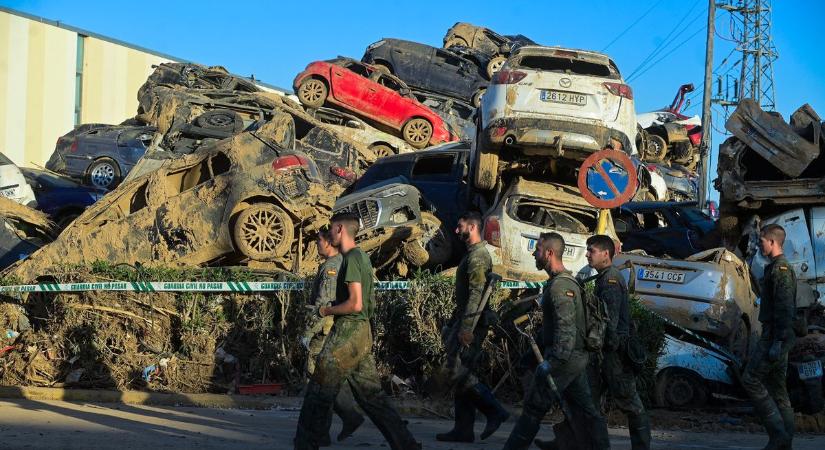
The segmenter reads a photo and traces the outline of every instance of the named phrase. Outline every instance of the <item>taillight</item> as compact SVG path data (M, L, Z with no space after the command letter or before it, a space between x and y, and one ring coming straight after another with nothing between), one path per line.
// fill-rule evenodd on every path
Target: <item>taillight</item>
M73 139L72 143L69 150L73 153L77 151L78 147L78 144L76 139Z
M485 222L484 227L484 239L490 244L497 247L501 247L500 236L500 226L498 218L494 216L489 216Z
M527 74L524 72L509 70L500 70L494 74L493 78L491 81L492 84L513 84L518 82L525 78Z
M308 167L309 163L307 158L297 155L288 155L277 158L273 161L272 166L273 170L278 171L288 170L297 166L302 167Z
M341 167L336 166L330 168L330 172L334 175L350 182L354 182L357 177L355 173L348 169Z
M605 82L603 84L611 94L622 97L632 100L633 96L632 90L629 85L618 83Z

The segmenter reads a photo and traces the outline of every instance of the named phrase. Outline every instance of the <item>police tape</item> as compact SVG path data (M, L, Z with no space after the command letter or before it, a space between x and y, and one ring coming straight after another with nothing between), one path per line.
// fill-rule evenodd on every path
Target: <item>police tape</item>
M51 283L0 286L0 293L54 293L96 291L153 292L257 292L300 291L306 289L310 284L306 282L261 282L239 281L217 282L190 281L184 282L142 282L111 281L107 282ZM375 286L376 290L386 291L409 290L412 282L405 280L397 281L378 281ZM544 287L545 282L504 281L499 283L499 289L531 289Z

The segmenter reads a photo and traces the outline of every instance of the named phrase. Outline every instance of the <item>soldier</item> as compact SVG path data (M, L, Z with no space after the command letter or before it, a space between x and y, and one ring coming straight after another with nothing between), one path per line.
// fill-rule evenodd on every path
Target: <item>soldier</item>
M335 300L336 283L338 274L343 258L336 248L331 244L329 229L325 228L319 231L316 242L319 255L325 259L319 268L313 283L308 306L317 307L331 305ZM306 373L311 377L315 369L315 360L321 351L334 322L334 316L319 317L315 314L300 341L308 351ZM352 392L348 383L343 383L341 389L335 399L333 410L342 419L343 427L336 440L341 441L352 434L363 422L365 418L355 410ZM324 447L330 445L329 435L321 438L320 446Z
M481 411L486 417L486 426L481 435L482 440L492 435L509 416L508 412L501 406L488 386L480 382L474 371L482 356L482 345L488 333L490 324L488 318L491 312L489 304L481 305L488 275L492 269L491 258L486 248L486 242L481 239L482 216L476 212L467 212L460 217L455 232L466 245L468 250L457 269L455 280L456 307L448 324L445 340L456 339L461 348L453 369L455 389L455 423L452 431L435 435L437 440L451 442L474 442L474 432L475 410Z
M760 235L760 250L763 255L770 258L771 262L766 266L761 284L761 300L759 320L762 324L762 334L742 376L742 384L754 405L755 412L761 418L769 436L769 441L765 449L791 449L794 430L794 415L786 387L786 374L788 363L788 354L795 341L795 334L792 327L792 321L795 314L796 281L793 269L783 254L783 246L785 239L785 230L779 225L771 224L762 228Z
M650 448L651 434L648 415L637 392L634 371L627 362L626 354L631 330L628 290L623 277L612 261L615 254L615 242L607 235L596 235L588 238L586 256L590 266L598 272L595 284L595 296L606 304L610 321L606 334L601 358L591 357L589 365L590 385L594 404L600 406L604 385L618 407L626 416L633 450L646 450ZM554 450L560 448L575 448L569 444L562 446L555 442L544 442L537 439L535 444L544 450ZM580 412L575 410L571 412L575 416Z
M328 436L333 403L343 383L349 384L357 402L371 420L380 430L393 450L417 450L422 447L413 437L407 427L382 390L371 350L373 340L370 321L375 309L373 286L373 270L368 256L356 245L354 239L359 229L359 220L356 215L347 212L334 215L331 221L330 232L332 244L342 253L343 259L336 282L335 303L331 306L318 306L318 317L335 316L331 331L316 362L316 368L309 382L299 418L295 441L295 450L317 450L324 437Z
M610 448L606 422L593 404L586 374L588 353L584 345L585 316L580 287L562 262L565 246L563 237L556 232L541 234L534 253L537 268L546 270L550 277L548 284L544 289L542 301L544 345L544 361L537 367L535 377L525 397L523 412L512 431L505 445L504 450L523 450L528 448L539 429L541 420L554 403L562 399L568 405L581 411L581 416L571 417L575 429L587 430L582 438L587 438L593 442L586 447ZM547 380L547 375L551 375L558 391L554 393Z

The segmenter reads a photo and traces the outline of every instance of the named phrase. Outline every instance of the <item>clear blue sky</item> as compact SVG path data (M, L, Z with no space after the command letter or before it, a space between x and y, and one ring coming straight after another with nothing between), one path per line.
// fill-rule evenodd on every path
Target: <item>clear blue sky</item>
M418 0L414 2L382 1L312 1L272 2L228 1L78 1L0 0L0 4L182 58L209 65L219 64L238 74L253 75L268 83L290 88L293 77L311 61L342 55L360 58L367 45L383 37L395 37L440 46L445 31L458 20L486 26L504 34L523 34L542 44L601 50L619 36L606 50L627 78L659 45L671 41L631 83L639 113L669 105L680 83L692 82L699 88L703 79L707 1L640 0L636 1L593 0L572 2L536 1L527 2ZM821 32L825 26L825 0L773 1L773 39L780 56L774 65L777 109L785 117L807 101L825 117L825 38ZM717 37L714 66L718 66L733 48L732 43ZM729 14L717 10L717 34L729 37ZM697 114L701 111L701 94L697 95L688 113ZM717 107L716 129L723 130L722 110ZM714 133L714 151L724 136ZM715 154L710 177L715 178Z

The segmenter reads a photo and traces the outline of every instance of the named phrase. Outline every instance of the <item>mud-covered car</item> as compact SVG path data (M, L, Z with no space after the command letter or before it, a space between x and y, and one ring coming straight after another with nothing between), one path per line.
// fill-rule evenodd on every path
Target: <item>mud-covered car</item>
M545 163L551 158L577 163L593 153L608 147L622 150L629 154L636 154L635 144L637 128L632 90L624 81L615 63L606 55L595 52L554 47L524 46L513 52L502 69L496 73L482 100L477 141L478 150L475 185L482 189L493 189L497 180L500 159L506 162L527 158L538 160L538 164Z
M637 119L639 127L639 132L636 139L637 149L645 161L655 163L665 161L681 165L693 171L699 162L699 150L702 134L701 120L699 116L688 117L682 113L683 108L687 106L686 95L694 90L693 84L683 84L678 90L676 96L670 105L659 110L638 114Z
M105 190L83 185L71 179L45 170L26 168L21 169L27 183L32 187L37 199L37 209L47 214L56 224L58 228L62 229L77 217L89 206L93 204L105 195Z
M395 39L383 39L368 46L362 61L397 76L413 89L427 91L456 98L468 102L477 107L488 84L482 67L486 67L486 60L482 60L483 56L480 52L473 56L466 53L459 54L450 50L441 49L414 42Z
M213 66L209 67L191 63L164 63L152 67L156 68L137 92L140 99L156 86L162 86L232 91L257 92L262 89L255 85L254 80L240 77L230 74L223 66Z
M556 231L564 237L566 246L563 258L566 267L576 274L582 271L589 272L585 255L587 238L596 233L600 210L588 204L581 196L576 188L557 183L529 180L518 176L485 216L483 235L493 260L494 271L506 279L521 281L541 281L547 279L547 273L536 268L533 253L541 232ZM615 239L616 235L611 221L608 216L606 233Z
M733 253L722 248L717 248L698 253L683 260L661 258L629 253L621 253L614 259L614 264L621 268L631 294L637 295L648 308L681 326L698 333L727 348L739 358L744 358L761 330L758 320L758 306L757 295L752 288L751 275L748 266Z
M684 167L677 164L657 163L644 163L649 171L658 175L663 178L666 188L664 200L680 202L683 201L696 201L698 194L698 176Z
M715 222L698 208L696 202L631 202L613 210L614 227L621 242L623 251L642 250L649 255L658 257L667 256L678 258L685 258L704 250L719 247L721 243Z
M458 22L448 30L443 40L444 49L471 48L482 52L489 58L485 68L488 77L492 77L502 66L511 52L520 46L529 45L537 45L534 41L522 35L501 35L487 28L473 25L469 23Z
M403 153L410 153L418 150L401 139L371 126L356 116L333 109L324 107L307 110L308 114L348 136L354 141L363 145L372 151L377 158Z
M270 136L283 134L280 121L270 121L255 132L246 132L191 154L167 160L154 170L122 184L80 215L56 240L6 272L23 280L33 280L48 273L57 264L87 264L100 260L116 263L193 266L239 262L260 264L300 273L313 270L315 253L310 249L313 233L327 221L334 199L341 190L322 185L314 162L302 152L280 148Z
M53 222L51 222L46 214L15 202L6 198L0 197L0 269L4 269L17 261L25 258L54 239L57 233Z
M475 121L476 108L467 103L449 97L431 93L414 91L413 93L420 102L434 111L447 123L451 130L460 140L471 141L475 136L475 132L476 128Z

